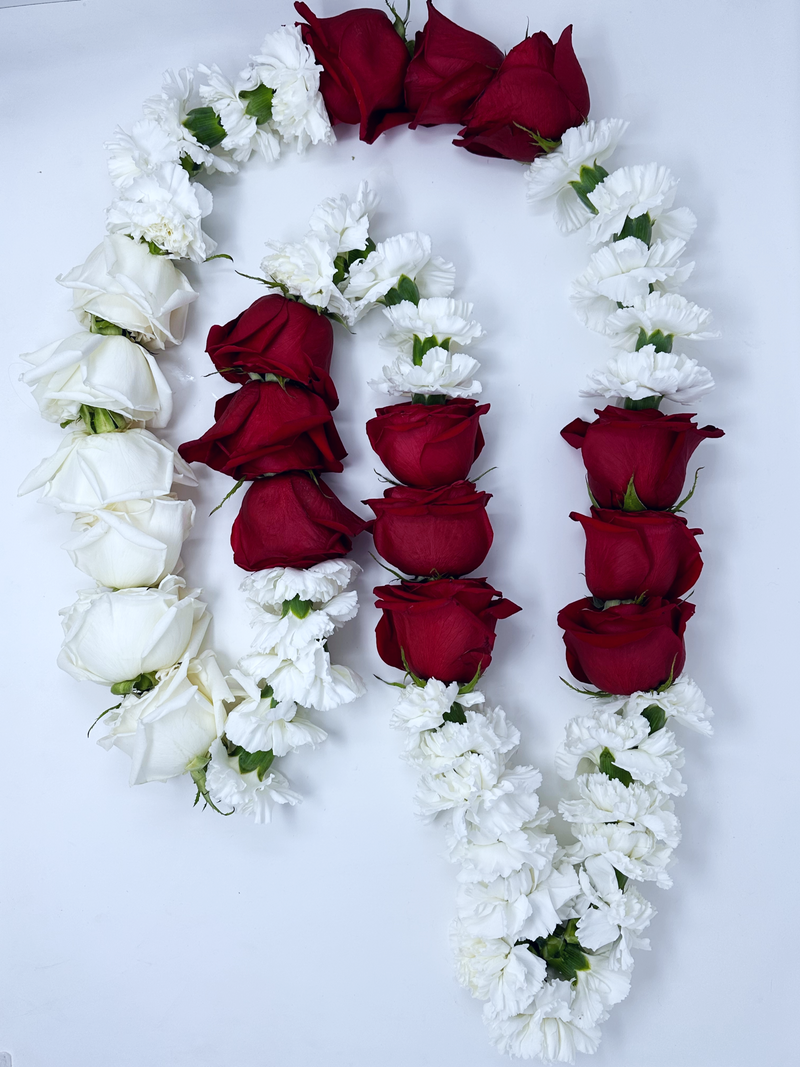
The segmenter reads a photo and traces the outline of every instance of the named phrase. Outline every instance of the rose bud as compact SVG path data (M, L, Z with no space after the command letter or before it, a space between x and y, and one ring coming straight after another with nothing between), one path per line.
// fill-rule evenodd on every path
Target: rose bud
M567 664L574 677L605 692L623 695L655 689L672 677L677 678L683 669L685 661L684 631L687 623L694 613L695 606L687 602L672 602L653 596L645 604L622 604L601 610L594 608L592 598L585 598L568 605L558 614L558 625L564 630Z
M642 596L676 599L687 592L695 585L703 566L696 538L703 530L688 528L686 519L668 512L639 511L631 512L592 508L591 518L572 512L570 517L582 524L586 537L585 574L587 586L592 595L602 600L618 600L635 599Z
M638 500L646 509L663 510L675 504L683 488L689 459L703 439L723 437L723 430L710 426L698 428L691 413L665 414L655 409L633 410L609 406L602 410L595 409L598 417L592 424L577 418L560 432L563 438L575 448L581 449L587 472L589 489L600 508L623 508L631 479Z
M333 345L332 325L327 317L300 303L278 294L271 294L258 299L237 317L223 326L212 326L208 335L206 351L214 364L226 380L243 384L250 380L250 373L271 374L301 383L325 399L331 410L337 406L338 400L329 372Z
M317 470L341 472L343 468L340 460L347 454L338 436L330 411L322 399L303 387L289 383L251 381L240 389L219 399L215 407L215 424L199 439L181 445L178 452L188 462L201 462L234 478L251 480L265 474L279 473L288 470Z
M416 114L410 128L451 123L461 124L468 109L484 90L503 61L503 52L488 40L459 26L437 11L428 0L428 19L424 29L416 35L415 51L405 77L405 97L408 108Z
M403 84L410 57L406 44L395 29L391 20L379 9L357 8L329 18L317 18L303 2L296 2L295 8L308 25L301 24L302 39L312 50L318 63L324 68L320 76L320 89L333 126L340 123L359 125L361 139L370 144L383 132L395 126L408 123L413 116L405 107Z
M590 102L587 84L572 47L572 27L568 26L555 45L542 31L527 38L509 52L497 73L465 117L466 125L454 143L475 154L512 159L528 163L544 151L532 135L557 142L568 128L581 125L588 115Z
M384 613L375 630L379 655L387 664L402 670L408 667L415 675L424 679L436 678L446 683L471 681L479 669L484 672L491 662L497 620L507 618L521 609L479 578L469 579L445 579L420 583L404 581L397 585L378 587L373 591L378 598L376 605Z
M408 402L376 409L376 417L367 422L367 433L372 447L393 476L403 482L421 488L432 488L465 479L473 463L484 447L484 440L479 423L480 417L488 412L489 404L479 405L475 400L456 398L443 404L425 405Z
M485 509L491 495L477 490L473 482L461 481L436 489L421 489L399 486L386 489L383 499L365 500L377 516L370 525L377 552L391 565L411 575L460 576L477 568L485 559L493 541L493 531Z
M327 485L301 472L288 472L254 481L245 494L240 512L233 525L231 539L235 564L245 570L253 571L282 566L305 568L322 561L344 556L351 550L353 538L367 527L367 523L344 506Z

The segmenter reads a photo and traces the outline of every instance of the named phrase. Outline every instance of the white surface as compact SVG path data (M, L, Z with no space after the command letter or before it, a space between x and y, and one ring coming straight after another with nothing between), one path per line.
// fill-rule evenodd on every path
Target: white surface
M73 330L68 293L52 282L98 243L110 194L102 144L118 122L129 127L166 67L213 61L235 73L268 30L293 17L288 1L91 0L3 11L0 17L4 106L3 375L4 625L2 954L0 1045L12 1051L15 1067L367 1067L492 1067L503 1061L487 1044L477 1004L454 982L447 937L455 889L438 830L419 825L410 813L414 774L398 760L399 741L386 726L392 694L371 676L393 674L375 656L370 587L383 579L362 536L354 557L366 565L360 617L335 640L339 657L370 679L369 694L356 704L318 718L332 735L319 750L281 762L306 802L266 827L193 809L188 781L127 789L128 759L103 752L84 736L107 694L58 672L59 610L85 582L57 547L67 536L67 519L14 493L27 470L57 446L61 431L41 421L18 379L16 356ZM639 954L631 995L607 1024L596 1067L774 1067L789 1063L796 943L797 581L796 400L798 93L793 72L799 15L793 0L752 4L666 0L662 3L441 0L443 12L508 48L530 27L557 35L569 19L593 96L592 115L627 117L632 126L614 163L660 161L682 178L680 199L700 217L687 296L712 309L725 338L692 349L719 382L700 415L728 432L696 454L705 469L688 515L704 531L704 571L688 633L689 667L718 714L712 741L686 733L688 795L677 803L685 832L672 891L646 890L660 912L650 930L653 952ZM550 803L558 786L551 760L566 721L583 706L557 679L565 670L556 610L582 594L582 535L567 513L585 506L582 466L557 431L592 405L576 397L586 372L606 359L607 347L572 317L566 294L588 256L581 236L567 240L525 207L521 168L454 150L446 129L393 132L369 148L344 131L337 147L212 182L216 203L208 230L246 273L258 267L265 238L295 239L317 201L371 179L384 197L376 235L422 229L458 268L458 296L473 300L487 335L478 352L490 412L480 467L498 466L485 481L496 538L484 572L525 611L499 626L497 653L485 685L524 732L523 758L541 765ZM178 396L170 438L178 443L202 433L225 383L205 378L204 335L261 293L217 261L189 272L202 291L185 344L162 359ZM342 399L336 422L350 453L346 473L330 480L350 507L379 490L363 426L378 401L364 384L378 362L376 315L351 338L338 332L333 372ZM189 580L204 587L216 616L211 640L230 664L249 638L227 539L235 504L196 528L185 554ZM202 470L198 512L204 517L230 486L223 476ZM339 0L316 0L320 15L344 10Z

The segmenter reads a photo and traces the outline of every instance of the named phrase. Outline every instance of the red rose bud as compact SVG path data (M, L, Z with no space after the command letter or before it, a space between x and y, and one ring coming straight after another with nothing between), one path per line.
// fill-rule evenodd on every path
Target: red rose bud
M488 412L489 404L479 406L474 399L452 399L443 404L429 406L408 402L377 409L376 416L367 423L367 432L373 450L396 479L419 488L432 488L465 479L473 463L484 447L484 440L479 423L480 417Z
M305 385L324 398L331 409L337 407L338 399L329 373L333 344L332 324L327 317L300 303L277 294L260 297L236 318L223 326L213 326L209 332L206 351L214 364L226 380L243 384L248 381L250 372L287 378Z
M509 52L497 73L466 116L466 125L454 143L475 154L530 162L544 151L531 134L546 140L559 141L566 129L582 124L588 115L590 102L587 84L572 47L572 26L565 29L556 45L542 32L527 38Z
M315 563L344 556L351 550L353 538L366 528L366 522L346 508L327 485L321 482L317 483L306 473L290 472L254 481L245 494L240 512L233 525L231 540L236 565L249 572L279 566L305 568Z
M581 449L592 495L600 508L623 508L632 482L639 502L647 509L662 510L673 506L680 496L686 477L687 465L694 451L704 438L718 438L724 435L722 430L712 426L700 428L693 422L693 413L665 414L655 409L633 410L609 406L602 410L596 409L597 418L592 424L577 418L560 432L563 438L575 448Z
M604 601L634 599L644 595L674 600L687 592L695 585L703 566L696 537L702 530L688 528L686 519L668 512L628 512L593 508L591 518L572 512L570 517L582 524L586 538L585 571L586 583L592 595Z
M335 17L317 18L305 3L298 2L293 6L308 24L300 26L303 40L313 51L317 61L324 69L320 76L320 90L332 123L359 124L361 139L371 144L382 132L395 126L408 123L413 116L405 107L403 84L410 57L406 44L396 31L391 20L380 10L369 8L353 9Z
M276 382L251 381L240 389L219 399L215 407L215 424L200 439L180 445L179 454L188 462L199 461L236 479L254 479L262 475L292 470L319 470L339 472L343 469L340 460L347 454L338 435L330 412L323 400L305 388L287 382L284 387Z
M377 516L371 525L376 550L393 567L415 576L460 576L479 567L487 555L493 541L493 532L485 508L492 495L477 490L473 482L460 481L437 489L422 489L400 486L386 489L383 499L365 500Z
M636 691L655 689L668 680L671 674L676 679L683 669L685 661L684 631L688 621L694 613L695 606L687 602L672 602L653 596L644 604L622 604L602 610L595 609L591 598L582 599L566 606L558 615L558 624L564 631L567 664L575 678L608 693L628 695Z
M416 114L410 128L451 123L463 124L465 113L484 90L503 61L503 52L488 40L459 26L440 13L428 0L428 19L424 30L417 34L415 51L405 77L405 97L408 108Z
M506 618L522 609L505 599L482 579L448 579L419 583L404 581L397 585L378 587L373 591L378 598L376 606L384 613L376 628L376 638L379 655L387 664L402 670L407 666L417 676L425 679L436 678L444 682L469 682L480 668L483 673L491 662L497 620Z

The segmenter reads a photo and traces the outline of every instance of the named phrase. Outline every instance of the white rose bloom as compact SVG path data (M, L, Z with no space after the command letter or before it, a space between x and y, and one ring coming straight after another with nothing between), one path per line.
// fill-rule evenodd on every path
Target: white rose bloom
M120 335L105 336L82 331L33 353L23 354L21 358L32 365L32 369L22 374L22 380L30 386L44 418L53 422L78 419L80 405L111 410L135 421L151 421L152 427L162 427L168 423L172 410L172 392L155 359L141 346Z
M125 431L92 434L82 431L75 431L65 436L55 454L41 462L25 479L19 489L19 496L44 486L41 500L54 505L60 510L80 513L95 510L117 502L169 495L173 482L189 485L197 485L193 472L173 448L144 429L130 429Z
M457 979L478 999L489 1001L493 1012L505 1017L524 1010L530 1003L546 978L546 965L544 960L530 951L526 945L515 946L512 941L504 938L487 940L469 937L456 922L451 935L455 954Z
M527 184L527 199L531 202L553 202L557 226L564 233L571 233L585 225L593 215L581 201L569 183L580 180L580 171L583 166L593 167L607 159L614 151L628 126L627 122L617 119L605 119L598 121L590 120L582 125L566 130L558 148L535 159L525 173Z
M124 697L119 708L103 720L112 728L98 743L107 749L117 746L132 758L130 785L136 785L151 781L163 781L186 772L187 764L196 757L203 756L225 727L225 702L233 699L213 652L206 651L196 658L185 658L181 664L161 673L156 686L140 696L133 694Z
M390 395L444 395L452 397L468 397L480 394L482 390L481 383L472 377L480 365L476 360L460 352L451 352L437 346L428 350L423 356L421 365L415 365L410 353L402 353L391 363L382 368L383 377L368 383L374 390Z
M199 94L204 105L212 107L218 116L226 135L219 147L223 152L229 152L236 163L246 162L254 150L258 150L267 162L274 162L280 156L280 141L270 122L259 125L254 117L246 113L246 104L239 98L239 91L254 87L243 81L236 87L222 73L216 64L209 68L200 64L199 69L207 79L207 84L200 85Z
M112 183L119 189L127 189L135 179L156 169L160 164L179 161L180 149L178 144L155 119L142 119L135 122L129 134L118 126L112 138L103 145L109 151L108 168Z
M254 88L259 82L274 90L272 105L272 123L285 141L296 142L297 151L302 153L309 144L332 143L335 139L319 87L319 79L322 68L316 63L313 51L303 42L300 28L295 25L281 27L265 37L259 55L251 57L251 66L240 76L247 81L247 88Z
M380 338L380 344L386 347L396 348L407 354L412 354L415 335L421 340L435 336L440 342L449 339L456 344L465 345L482 336L484 332L479 324L470 318L473 308L471 303L444 297L422 298L417 306L406 300L382 310L393 328Z
M619 309L607 319L607 332L614 346L630 351L635 350L642 329L648 336L659 329L663 334L694 340L703 340L715 337L719 335L707 329L712 313L690 302L678 294L653 292L645 298L636 300L632 306Z
M527 863L544 877L549 871L558 846L554 836L542 830L553 816L552 812L545 808L539 808L537 816L517 830L504 832L498 835L490 831L483 831L479 825L472 825L468 836L463 836L452 831L448 834L446 854L450 862L462 864L462 869L459 873L459 880L465 882L481 881L488 882L498 877L507 877Z
M168 575L156 589L135 588L112 591L101 587L80 591L78 601L61 611L65 638L58 660L59 666L77 680L88 680L107 685L136 679L142 674L167 669L185 657L195 657L210 620L204 604L196 599L197 591L186 591L184 580Z
M213 802L222 810L230 806L240 814L252 816L257 824L270 823L273 804L287 804L294 805L301 801L301 796L290 788L287 779L279 772L270 772L260 781L256 770L242 775L239 771L237 757L230 758L223 744L218 738L211 745L211 761L206 768L206 788Z
M559 980L547 980L526 1011L508 1018L486 1018L492 1041L501 1052L524 1058L538 1057L546 1063L557 1062L574 1063L576 1053L592 1054L597 1050L601 1033L597 1026L580 1023L574 1018L572 1008L575 992L570 982Z
M68 553L74 565L102 585L114 589L157 585L169 574L174 574L178 570L181 547L193 524L195 512L194 503L169 496L123 502L77 514L72 528L76 536L62 546Z
M636 237L628 237L623 240L606 245L593 254L586 269L574 282L571 301L581 321L589 328L607 334L607 319L619 309L619 304L630 305L638 298L645 298L653 288L659 291L674 291L687 280L694 267L693 263L680 266L679 259L685 248L685 242L680 240L656 241L650 247Z
M352 265L344 294L353 305L357 319L397 285L403 274L416 283L421 297L449 297L453 289L455 278L455 269L453 265L431 254L431 237L419 232L412 232L394 236L379 244L370 255Z
M605 1020L608 1016L608 1009L624 1000L630 991L631 979L631 969L624 970L614 967L611 961L611 952L605 952L586 956L590 965L588 969L579 970L576 975L575 992L572 1008L573 1017L580 1026L588 1027Z
M641 936L657 912L632 883L620 890L613 866L605 857L598 856L587 859L579 875L582 889L591 904L577 923L577 933L581 944L592 951L611 946L610 965L621 970L629 970L634 962L631 952L633 948L649 950L650 940Z
M188 307L197 297L187 279L168 257L151 254L146 245L121 234L105 236L103 242L92 251L85 262L57 279L59 283L73 290L73 310L82 325L89 329L92 314L125 329L134 340L156 351L168 344L179 344L184 336Z
M599 243L607 241L622 230L626 218L635 219L647 213L653 221L671 208L677 189L678 181L666 167L653 163L620 168L613 172L587 196L598 212L588 222L588 238L591 243Z
M676 848L680 841L680 823L674 814L673 805L656 787L633 780L627 788L619 779L611 779L601 772L578 776L577 782L580 798L572 801L564 800L559 801L559 811L568 822L595 823L625 822L650 831L660 841L672 848Z
M323 641L329 637L340 627L355 617L358 611L357 592L353 590L335 596L318 610L312 610L302 619L289 610L285 616L281 611L255 605L251 624L256 631L252 646L255 651L275 655L282 659L295 660L304 655L308 646L317 641Z
M366 181L362 181L359 186L356 198L352 200L343 194L335 198L327 198L318 205L312 214L309 225L309 230L328 243L334 256L366 248L369 237L370 214L378 207L379 196L371 189Z
M230 675L234 679L233 692L235 696L243 698L229 714L225 728L226 737L249 752L272 751L277 758L306 744L314 746L326 739L327 733L307 719L292 701L278 701L270 697L264 697L254 678L234 669Z
M188 258L200 264L213 253L216 243L203 232L200 221L212 211L213 200L210 192L197 182L191 182L187 173L178 163L166 163L159 166L155 171L134 180L121 197L114 200L108 209L106 217L108 232L126 235L154 244L172 258Z
M333 282L335 270L333 251L329 241L311 232L301 243L287 244L271 241L265 242L274 252L262 260L261 268L273 288L284 289L294 296L299 296L308 304L339 315L349 324L353 321L352 307Z
M623 823L587 824L571 824L578 843L567 850L573 860L583 861L594 856L602 856L621 873L638 881L654 881L662 888L668 888L673 884L665 869L671 864L672 849L659 841L650 831L639 829Z
M321 642L314 642L297 660L287 660L275 655L256 653L243 658L239 665L242 670L258 680L261 688L270 684L278 701L293 701L302 706L322 711L328 711L355 700L366 692L363 682L355 672L344 666L331 664L329 654L323 647Z
M306 569L277 567L251 573L241 583L240 588L254 605L281 611L284 603L297 597L301 600L311 601L314 609L319 609L347 588L361 571L361 567L353 561L341 559L319 562Z
M604 371L594 371L588 376L586 387L579 392L581 397L629 398L637 401L653 395L659 395L675 403L686 405L693 405L714 388L715 384L710 372L695 360L681 354L658 352L654 345L647 345L636 352L624 352L612 357L608 362Z
M417 736L418 744L407 753L406 758L412 762L427 769L442 772L468 752L487 754L494 752L508 756L520 742L520 732L507 720L504 710L500 707L478 711L469 710L456 695L455 699L464 709L465 723L446 721L440 729L426 730Z
M601 751L606 747L616 756L627 749L634 748L649 735L650 723L641 715L623 718L611 711L602 710L592 715L574 717L567 725L564 739L557 751L555 761L557 771L562 778L568 779L575 778L580 760L587 758L598 764Z
M216 154L200 142L183 124L189 112L202 103L194 87L194 73L185 68L177 72L170 70L165 72L161 93L146 100L143 106L144 114L158 123L177 146L178 158L186 153L195 163L206 167L209 172L217 170L227 173L236 173L238 167L229 160Z
M601 700L596 702L598 707L622 712L623 717L627 718L638 715L649 706L654 704L663 709L668 718L674 718L690 728L707 736L712 735L713 729L708 720L714 716L697 684L683 673L668 689L660 693L639 691L625 697Z

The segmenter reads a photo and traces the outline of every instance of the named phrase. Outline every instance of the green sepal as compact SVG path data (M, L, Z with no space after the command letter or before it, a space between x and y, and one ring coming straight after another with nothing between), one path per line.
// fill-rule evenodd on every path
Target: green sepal
M220 144L225 138L227 134L220 121L219 117L212 107L207 106L190 109L182 124L200 143L210 149Z
M241 487L244 483L245 479L239 479L218 505L209 513L209 517L221 508L227 500L233 496Z
M612 752L605 746L600 755L598 763L600 771L609 778L619 780L626 788L630 786L633 780L632 775L627 771L617 766L614 762L614 757Z
M443 716L444 721L465 724L466 722L466 716L463 708L457 701L452 703L450 708Z
M409 666L403 647L401 646L400 650L402 662L407 675L411 678L416 686L423 689L426 685L426 681L414 673Z
M390 12L394 16L393 23L393 27L400 37L410 48L411 55L413 56L413 47L414 43L413 38L410 42L407 38L407 27L410 14L411 0L407 0L407 8L405 16L401 17L392 3L388 0L384 0L386 6Z
M531 129L517 122L513 122L514 126L528 134L532 141L546 153L550 153L559 147L561 143L561 140L554 140L546 138L537 131Z
M435 336L422 339L415 334L413 338L412 360L415 366L422 366L424 355L433 348L438 347L446 348L449 347L450 338L446 338L446 343L441 344Z
M620 890L624 891L628 881L628 877L614 867L614 870L617 883Z
M87 731L87 738L89 737L93 729L102 718L109 713L120 708L121 706L121 702L118 704L108 708L102 712L98 716L91 725Z
M92 434L96 434L126 430L129 421L121 414L104 409L81 405L79 411L79 416L88 432Z
M277 706L277 701L274 700L274 692L273 687L267 684L260 691L261 699L266 700L268 699L272 701L272 707Z
M193 806L197 806L202 797L205 806L209 806L220 815L227 816L234 814L235 808L228 812L222 812L213 802L208 792L206 782L207 767L210 760L210 755L207 751L205 754L195 757L187 764L186 769L196 787L196 793Z
M445 404L447 401L447 396L443 394L428 394L414 393L412 396L412 403L430 406Z
M588 476L586 479L586 486L588 495L592 506L599 509L600 505L598 503L589 486Z
M591 969L589 960L579 944L571 936L569 941L565 938L566 927L561 926L556 928L554 934L544 938L537 939L530 948L560 975L570 981L575 981L578 972Z
M290 613L300 619L306 618L313 608L313 602L310 600L302 600L298 594L290 600L285 600L282 605L282 611L281 618L285 618Z
M465 695L474 691L482 675L482 667L479 665L475 673L470 681L459 686L458 693L460 695Z
M121 327L95 315L91 314L89 332L95 334L106 336L117 336L125 334L125 330Z
M407 581L406 577L399 572L384 563L370 551L369 554L378 565L401 581Z
M658 409L663 398L661 395L651 395L638 400L630 398L625 398L624 408L628 410L637 410Z
M139 694L148 691L156 686L157 682L155 672L146 672L139 675L137 678L116 683L110 687L111 694L125 696L131 693Z
M674 513L681 511L683 507L691 498L694 494L696 487L700 471L705 468L700 467L696 470L692 487L688 494L669 510Z
M392 306L404 301L409 301L415 305L419 304L420 296L418 288L415 282L406 275L401 275L396 286L388 291L380 302L387 306Z
M661 729L665 726L667 719L666 713L663 708L656 704L652 704L643 710L641 714L645 717L650 724L650 735Z
M634 483L634 476L631 475L626 491L623 503L623 510L630 512L643 511L647 509L638 496Z
M208 263L214 260L219 259L225 259L234 262L233 256L225 253L217 253L206 258L202 261L205 263Z
M594 166L583 165L579 172L579 180L567 183L572 187L583 204L594 214L598 213L597 209L589 198L589 194L608 177L608 172L601 166L595 162Z
M673 347L674 335L670 334L664 334L662 330L657 330L648 335L644 329L640 328L639 334L637 340L635 351L640 351L644 346L653 345L657 353L671 353Z
M644 242L649 248L652 238L653 222L649 215L647 212L633 219L627 216L621 230L613 238L614 241L620 241L628 237L633 237Z
M203 168L203 164L195 162L187 153L181 155L179 162L182 168L186 171L191 179L201 172ZM148 242L148 244L152 244L152 242Z
M239 771L242 775L256 771L259 781L263 781L275 758L272 750L262 751L251 753L245 750L239 746L235 746L240 750L234 754L238 756Z
M671 687L674 681L674 673L675 663L677 659L677 654L673 659L671 666L669 675L666 681L664 682L654 690L656 693L660 693L664 692Z
M614 695L606 691L598 690L582 689L575 686L559 675L560 680L569 688L577 693L594 698L605 698Z
M256 125L261 125L270 120L272 116L272 109L274 90L264 84L260 84L255 89L239 91L239 100L246 102L245 114L256 119Z
M334 260L335 273L333 279L334 284L338 286L342 284L348 275L353 264L364 259L377 248L372 238L368 238L366 245L363 249L356 249L343 253L338 254Z

